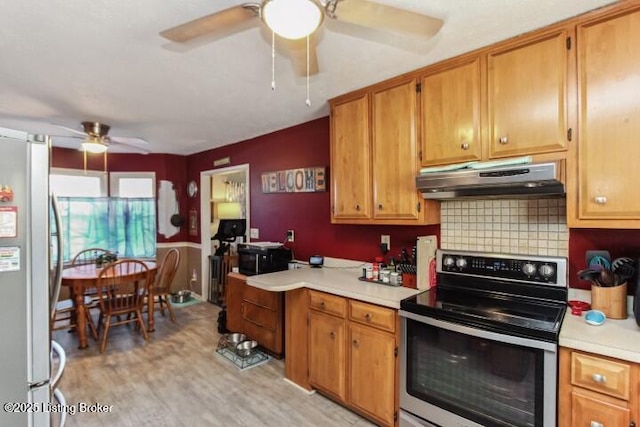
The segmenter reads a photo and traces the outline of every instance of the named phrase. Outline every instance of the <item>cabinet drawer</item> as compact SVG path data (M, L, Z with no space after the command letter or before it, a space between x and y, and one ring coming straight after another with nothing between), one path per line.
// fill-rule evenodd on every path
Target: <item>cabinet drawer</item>
M259 345L263 346L263 347L275 352L279 352L281 350L276 347L276 336L275 332L260 326L250 321L245 319L243 322L243 331L246 336L250 339L257 341Z
M631 414L628 408L623 407L591 398L574 392L571 397L572 401L572 426L588 426L597 427L620 426L630 426Z
M626 400L629 400L630 384L630 374L631 366L628 364L588 355L573 352L571 362L571 382L574 385L606 394Z
M274 311L254 304L246 301L245 300L244 305L243 319L250 322L255 323L257 326L264 327L273 331L275 331L277 322L277 313Z
M350 312L350 320L351 320L391 332L395 332L396 319L395 315L396 311L393 309L357 301L349 300Z
M343 318L346 317L347 309L347 302L345 298L320 292L309 290L310 300L310 308L316 310L326 313L335 315Z
M281 296L281 292L274 292L268 291L253 287L248 285L245 288L243 296L243 299L256 305L268 308L275 310L277 308L278 300Z

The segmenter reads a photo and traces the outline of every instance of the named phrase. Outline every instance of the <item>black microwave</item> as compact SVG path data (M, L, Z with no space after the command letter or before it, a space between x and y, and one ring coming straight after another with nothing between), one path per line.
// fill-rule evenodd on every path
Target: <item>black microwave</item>
M292 259L292 251L284 247L267 247L253 246L249 244L240 244L238 247L238 264L240 273L248 276L286 270L288 269L288 264Z

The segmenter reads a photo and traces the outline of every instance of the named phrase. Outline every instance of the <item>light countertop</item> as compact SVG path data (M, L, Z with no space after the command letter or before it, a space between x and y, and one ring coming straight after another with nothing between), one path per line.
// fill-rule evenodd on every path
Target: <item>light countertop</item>
M422 292L417 290L400 286L391 286L374 283L368 283L357 279L363 271L361 267L347 268L333 267L311 268L302 268L247 277L247 284L262 289L270 291L288 291L304 287L362 301L398 309L402 300Z
M632 310L628 309L628 319L606 319L601 326L592 326L586 323L584 313L580 316L572 315L568 307L561 329L559 340L560 346L616 358L623 360L640 363L640 328L635 321ZM587 291L586 294L577 296L570 294L569 299L578 299L591 302Z

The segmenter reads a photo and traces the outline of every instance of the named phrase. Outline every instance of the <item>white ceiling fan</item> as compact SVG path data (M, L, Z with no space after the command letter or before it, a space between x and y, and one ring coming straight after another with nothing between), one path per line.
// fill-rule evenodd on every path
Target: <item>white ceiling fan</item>
M82 130L83 131L60 125L56 126L82 136L70 138L83 138L80 148L84 151L90 153L103 153L107 151L110 146L123 146L129 149L142 154L147 154L151 151L148 148L148 143L145 139L137 137L114 137L108 136L110 126L103 123L91 121L81 122ZM69 138L69 136L57 136L53 135L52 138Z
M346 24L373 30L428 39L438 32L444 22L440 19L410 11L366 0L264 0L258 3L245 3L196 19L161 32L161 36L173 42L184 43L203 36L215 34L224 37L232 34L249 21L262 22L277 35L287 40L286 47L290 52L294 67L299 74L314 74L318 72L314 37L308 37L308 59L305 51L307 36L311 36L322 23L325 17L340 21Z

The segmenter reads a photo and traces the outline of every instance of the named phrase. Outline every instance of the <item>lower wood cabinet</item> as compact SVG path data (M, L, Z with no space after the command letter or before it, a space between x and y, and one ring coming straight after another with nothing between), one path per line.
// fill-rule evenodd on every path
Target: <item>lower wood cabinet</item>
M397 425L398 397L397 323L398 319L397 310L310 290L309 295L308 335L309 349L308 383L314 388L350 408L380 425L387 426Z
M239 332L244 334L250 339L256 340L261 347L277 358L281 358L284 353L284 310L283 293L262 290L246 284L246 277L240 274L230 273L228 277L226 291L227 328L232 332Z
M638 386L640 379L640 369L638 364L626 361L565 348L561 348L560 353L558 418L560 427L628 427L637 425L639 412Z

